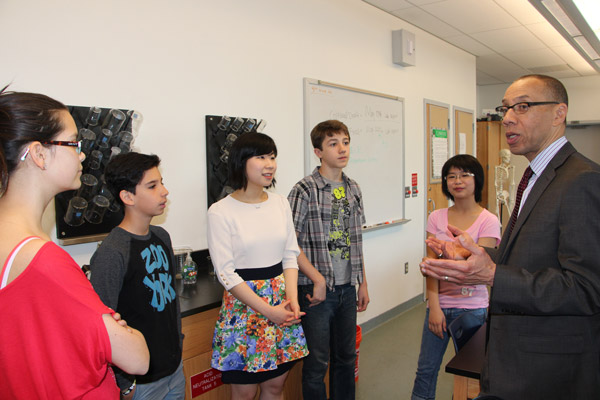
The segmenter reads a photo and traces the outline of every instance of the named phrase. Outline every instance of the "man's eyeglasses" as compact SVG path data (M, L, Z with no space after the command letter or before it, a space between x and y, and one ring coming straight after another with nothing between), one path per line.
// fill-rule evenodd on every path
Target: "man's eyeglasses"
M499 106L494 109L503 117L505 116L509 109L513 109L514 112L518 114L523 114L527 112L529 108L533 106L553 104L559 104L559 102L553 101L546 101L542 102L520 102L515 104L511 106Z
M52 145L65 146L76 147L76 153L79 154L81 153L81 149L82 141L80 140L78 141L40 141L40 143L48 145ZM29 146L19 160L24 161L29 153L30 149Z
M475 175L474 173L466 172L461 172L463 173L455 174L448 174L445 178L446 181L451 182L455 181L460 178L462 182L463 181L471 177L474 177Z

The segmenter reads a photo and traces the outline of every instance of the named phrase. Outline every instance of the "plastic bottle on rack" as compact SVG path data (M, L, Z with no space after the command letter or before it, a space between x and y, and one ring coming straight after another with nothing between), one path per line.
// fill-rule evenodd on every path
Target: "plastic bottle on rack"
M189 252L188 251L184 264L182 273L182 277L184 285L191 285L196 284L197 278L197 264L193 261Z

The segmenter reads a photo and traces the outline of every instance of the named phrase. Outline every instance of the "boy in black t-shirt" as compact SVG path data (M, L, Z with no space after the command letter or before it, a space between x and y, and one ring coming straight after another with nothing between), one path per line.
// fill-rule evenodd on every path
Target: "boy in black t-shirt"
M121 314L128 324L140 330L145 336L150 352L150 368L145 376L131 376L116 370L118 384L125 399L132 398L135 392L137 399L183 399L185 395L185 380L181 363L182 347L181 320L175 286L175 262L169 234L162 228L150 225L152 218L163 213L166 205L168 192L163 183L158 167L160 160L156 155L133 153L115 156L106 167L105 178L111 191L125 209L125 216L119 225L113 229L92 257L91 262L91 283L103 302Z

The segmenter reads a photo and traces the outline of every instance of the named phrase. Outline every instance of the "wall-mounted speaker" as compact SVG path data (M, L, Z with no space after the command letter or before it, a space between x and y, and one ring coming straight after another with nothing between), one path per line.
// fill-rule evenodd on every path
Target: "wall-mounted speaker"
M403 66L412 66L416 65L416 53L415 34L402 29L392 31L392 43L393 63Z

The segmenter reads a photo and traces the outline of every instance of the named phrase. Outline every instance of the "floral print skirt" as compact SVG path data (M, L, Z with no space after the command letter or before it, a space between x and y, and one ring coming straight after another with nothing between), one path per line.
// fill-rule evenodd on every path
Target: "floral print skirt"
M227 291L225 291L219 317L216 324L213 340L213 351L211 363L213 368L223 371L245 371L251 373L275 370L278 365L305 357L308 353L304 332L300 324L284 327L275 324L237 299ZM275 306L285 301L285 284L284 277L282 273L272 278L257 280L246 280L246 284L260 297L269 304Z

